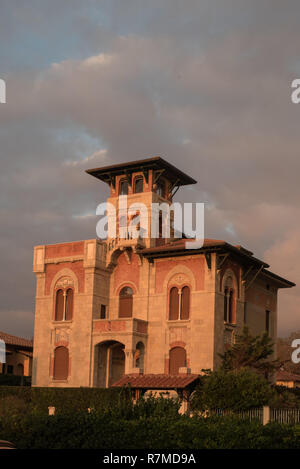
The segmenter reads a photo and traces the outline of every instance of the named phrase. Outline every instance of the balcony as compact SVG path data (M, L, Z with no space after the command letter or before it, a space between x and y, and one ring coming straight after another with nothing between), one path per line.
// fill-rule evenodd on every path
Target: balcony
M147 336L147 332L148 322L146 321L134 318L118 318L116 319L99 319L93 320L93 333L98 334L110 336L114 334L135 334Z

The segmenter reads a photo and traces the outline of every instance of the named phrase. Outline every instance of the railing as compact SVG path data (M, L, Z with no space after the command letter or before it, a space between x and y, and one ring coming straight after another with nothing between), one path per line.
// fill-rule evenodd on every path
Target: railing
M147 321L135 318L118 318L113 320L105 319L97 319L93 320L93 331L96 333L129 333L127 332L134 333L138 333L147 334L147 329L148 325Z
M270 411L270 421L274 422L290 424L300 423L300 409L285 409L271 408Z
M204 416L210 416L214 415L221 416L234 416L238 417L242 419L255 420L259 420L261 423L266 424L270 422L274 422L286 424L296 424L300 423L300 409L271 408L267 406L260 408L255 408L247 410L234 411L230 410L215 409L206 412Z

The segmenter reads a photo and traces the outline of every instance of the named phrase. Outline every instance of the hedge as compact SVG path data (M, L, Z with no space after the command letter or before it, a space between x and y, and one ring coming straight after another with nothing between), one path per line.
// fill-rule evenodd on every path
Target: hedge
M56 409L56 413L76 412L82 410L87 411L88 407L99 410L105 410L127 406L130 399L130 394L128 390L115 388L67 388L31 387L9 386L0 386L0 401L10 398L12 404L12 398L16 398L18 403L24 402L30 412L41 412L48 415L48 407L53 405Z
M0 386L31 386L31 377L24 376L20 376L7 374L0 374Z
M0 438L13 442L20 449L72 449L77 448L104 449L203 449L300 449L300 427L274 423L264 426L257 422L251 422L229 417L202 419L204 418L180 416L173 418L162 416L126 420L114 418L107 414L96 412L79 412L75 414L64 414L52 416L37 414L30 414L24 417L17 416L8 420L0 418Z

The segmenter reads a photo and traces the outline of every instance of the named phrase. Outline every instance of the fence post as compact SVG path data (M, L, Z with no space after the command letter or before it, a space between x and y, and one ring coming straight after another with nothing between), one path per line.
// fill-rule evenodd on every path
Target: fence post
M263 406L263 425L265 425L269 423L270 421L270 407L268 406Z
M51 406L48 407L49 415L55 415L55 407Z

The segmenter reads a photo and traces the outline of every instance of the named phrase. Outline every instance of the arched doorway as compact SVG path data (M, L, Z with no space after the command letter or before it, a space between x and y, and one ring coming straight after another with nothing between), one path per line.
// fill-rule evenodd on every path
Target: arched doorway
M180 347L175 347L170 350L169 355L169 374L172 375L178 375L179 373L179 368L184 367L186 367L186 351L184 348Z
M125 361L124 344L117 341L106 341L99 344L95 346L94 385L97 387L108 387L110 386L124 375L125 369Z

